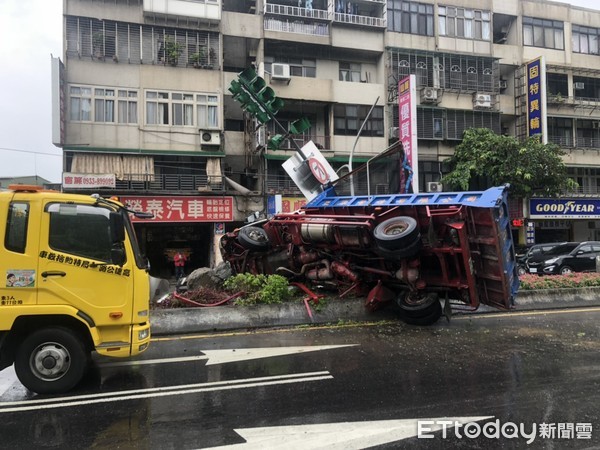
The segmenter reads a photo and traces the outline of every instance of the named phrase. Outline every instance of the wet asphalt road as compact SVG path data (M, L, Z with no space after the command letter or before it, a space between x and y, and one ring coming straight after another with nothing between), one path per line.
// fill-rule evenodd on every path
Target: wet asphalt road
M600 308L460 317L426 328L390 323L171 337L154 340L149 351L135 361L112 365L113 360L100 359L83 384L65 396L38 396L28 393L15 379L11 368L0 373L0 448L96 448L187 449L229 446L240 449L261 448L441 448L600 448ZM434 438L417 438L416 419L475 418L467 430L447 425L445 438L442 431L427 431L436 421L422 422L421 434ZM528 438L513 432L510 423L523 426ZM483 436L485 425L491 438Z

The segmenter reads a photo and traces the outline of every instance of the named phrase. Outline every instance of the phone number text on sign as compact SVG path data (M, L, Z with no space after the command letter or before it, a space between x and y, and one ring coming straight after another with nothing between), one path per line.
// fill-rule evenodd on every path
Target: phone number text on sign
M233 221L233 197L195 197L191 196L183 197L133 197L127 196L120 199L130 209L134 211L150 213L155 217L151 219L141 219L137 218L132 215L132 222L212 222L216 221L223 222Z

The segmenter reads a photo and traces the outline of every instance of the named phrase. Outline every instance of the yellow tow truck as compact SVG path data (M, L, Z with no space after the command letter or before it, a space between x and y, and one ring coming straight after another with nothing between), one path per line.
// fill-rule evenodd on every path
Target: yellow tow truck
M150 341L149 307L151 294L159 294L160 280L149 276L147 261L140 251L129 215L133 213L117 201L91 196L68 194L43 189L37 186L14 185L0 192L0 234L3 244L0 248L0 272L4 278L0 283L0 371L14 364L16 374L23 385L33 392L47 394L67 392L80 381L89 367L92 352L111 357L130 357L145 351Z

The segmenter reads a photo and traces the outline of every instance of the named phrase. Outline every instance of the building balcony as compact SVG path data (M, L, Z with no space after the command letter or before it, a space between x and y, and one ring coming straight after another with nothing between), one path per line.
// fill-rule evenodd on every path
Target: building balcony
M548 136L548 142L552 143L564 148L587 148L600 149L600 138L586 137L579 137L575 138L568 136Z
M334 22L362 26L381 28L386 28L386 21L384 18L368 16L351 14L336 12L334 16Z
M161 1L143 0L143 11L145 16L153 16L157 18L161 18L182 19L186 20L190 18L198 19L202 19L210 21L219 21L221 18L221 0L196 1L192 2L185 0L169 0Z
M209 179L208 175L192 175L158 174L153 175L141 174L124 174L123 179L117 179L115 188L97 188L94 190L101 191L105 190L110 191L148 193L161 193L165 194L169 193L196 192L213 192L221 194L225 191L225 185L221 176L217 180Z
M302 34L312 36L329 36L330 33L329 24L317 22L311 23L307 23L300 21L294 21L284 20L268 17L266 17L264 21L264 29L267 31Z
M329 21L331 20L329 11L320 9L299 7L295 6L271 3L265 3L265 15L273 15L295 17Z

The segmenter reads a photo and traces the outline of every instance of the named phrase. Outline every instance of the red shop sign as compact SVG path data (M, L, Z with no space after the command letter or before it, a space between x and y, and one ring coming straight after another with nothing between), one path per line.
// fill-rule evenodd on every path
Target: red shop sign
M209 197L187 196L174 197L160 196L149 197L135 196L120 197L120 201L130 209L135 211L151 213L154 215L154 219L138 219L132 215L132 222L141 222L145 223L156 222L229 222L233 221L233 197Z

